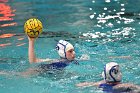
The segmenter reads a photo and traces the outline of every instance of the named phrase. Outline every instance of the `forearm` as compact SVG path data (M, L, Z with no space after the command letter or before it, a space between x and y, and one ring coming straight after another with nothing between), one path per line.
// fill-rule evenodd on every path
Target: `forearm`
M36 59L34 49L34 39L29 39L29 45L28 52L29 62L31 63L36 62Z

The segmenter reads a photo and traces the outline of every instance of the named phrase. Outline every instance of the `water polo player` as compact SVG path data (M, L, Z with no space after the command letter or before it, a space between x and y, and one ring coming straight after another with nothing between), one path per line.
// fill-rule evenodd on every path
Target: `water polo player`
M36 58L34 51L34 43L35 39L33 38L29 38L29 48L28 52L29 56L29 62L32 63L43 62L47 62L50 64L46 66L48 66L52 68L57 68L61 67L59 68L67 66L69 63L75 59L75 53L74 48L72 44L68 42L63 40L59 40L59 42L57 44L56 48L60 57L60 59L55 60L57 59L52 59L46 58L48 59L42 59Z
M130 93L140 93L140 86L128 83L121 83L122 78L122 74L120 70L120 68L118 64L114 62L109 62L111 63L107 63L104 68L104 72L103 70L102 75L104 79L104 80L97 82L86 82L77 84L77 86L82 87L94 86L98 86L100 88L105 92L110 93L123 93L121 92L125 93L123 92L127 93L125 92Z

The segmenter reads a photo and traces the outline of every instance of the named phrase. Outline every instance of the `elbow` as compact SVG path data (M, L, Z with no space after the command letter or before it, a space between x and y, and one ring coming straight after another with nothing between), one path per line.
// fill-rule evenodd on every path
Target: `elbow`
M29 63L32 64L32 63L36 63L36 59L29 59Z

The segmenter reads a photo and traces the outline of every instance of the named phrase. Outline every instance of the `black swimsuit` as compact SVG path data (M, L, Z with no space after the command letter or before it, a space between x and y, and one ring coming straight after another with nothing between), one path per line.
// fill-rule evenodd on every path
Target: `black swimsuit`
M40 63L39 68L46 70L47 70L50 69L48 70L58 69L62 69L66 67L66 65L67 67L69 63L67 62L55 62L57 63L45 64L41 64Z
M51 72L61 70L63 70L66 66L70 65L68 64L72 62L68 60L57 60L59 61L55 62L49 64L41 63L38 67L37 71L43 73Z

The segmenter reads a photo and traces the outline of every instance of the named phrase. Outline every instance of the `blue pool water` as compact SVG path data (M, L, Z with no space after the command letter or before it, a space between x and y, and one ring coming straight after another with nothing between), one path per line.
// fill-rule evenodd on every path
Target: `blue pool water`
M0 0L0 70L9 73L6 75L0 75L0 93L103 93L100 89L94 87L82 88L76 87L75 84L86 81L91 81L95 82L101 80L101 73L105 64L112 61L116 62L120 64L123 76L123 82L128 82L140 85L140 62L139 64L140 56L140 16L140 0L75 0L23 0L25 1L17 0ZM79 61L80 65L71 64L62 72L58 74L52 75L42 75L44 76L36 75L32 75L24 76L20 74L31 68L35 68L37 64L30 65L28 61L28 41L27 37L24 33L23 26L25 21L31 17L35 17L41 20L43 24L43 32L36 41L35 48L36 56L40 58L53 58L55 59L59 57L55 49L55 45L59 39L64 39L70 41L74 45L76 53L76 57L79 58L84 54L90 56L90 60L80 62Z

